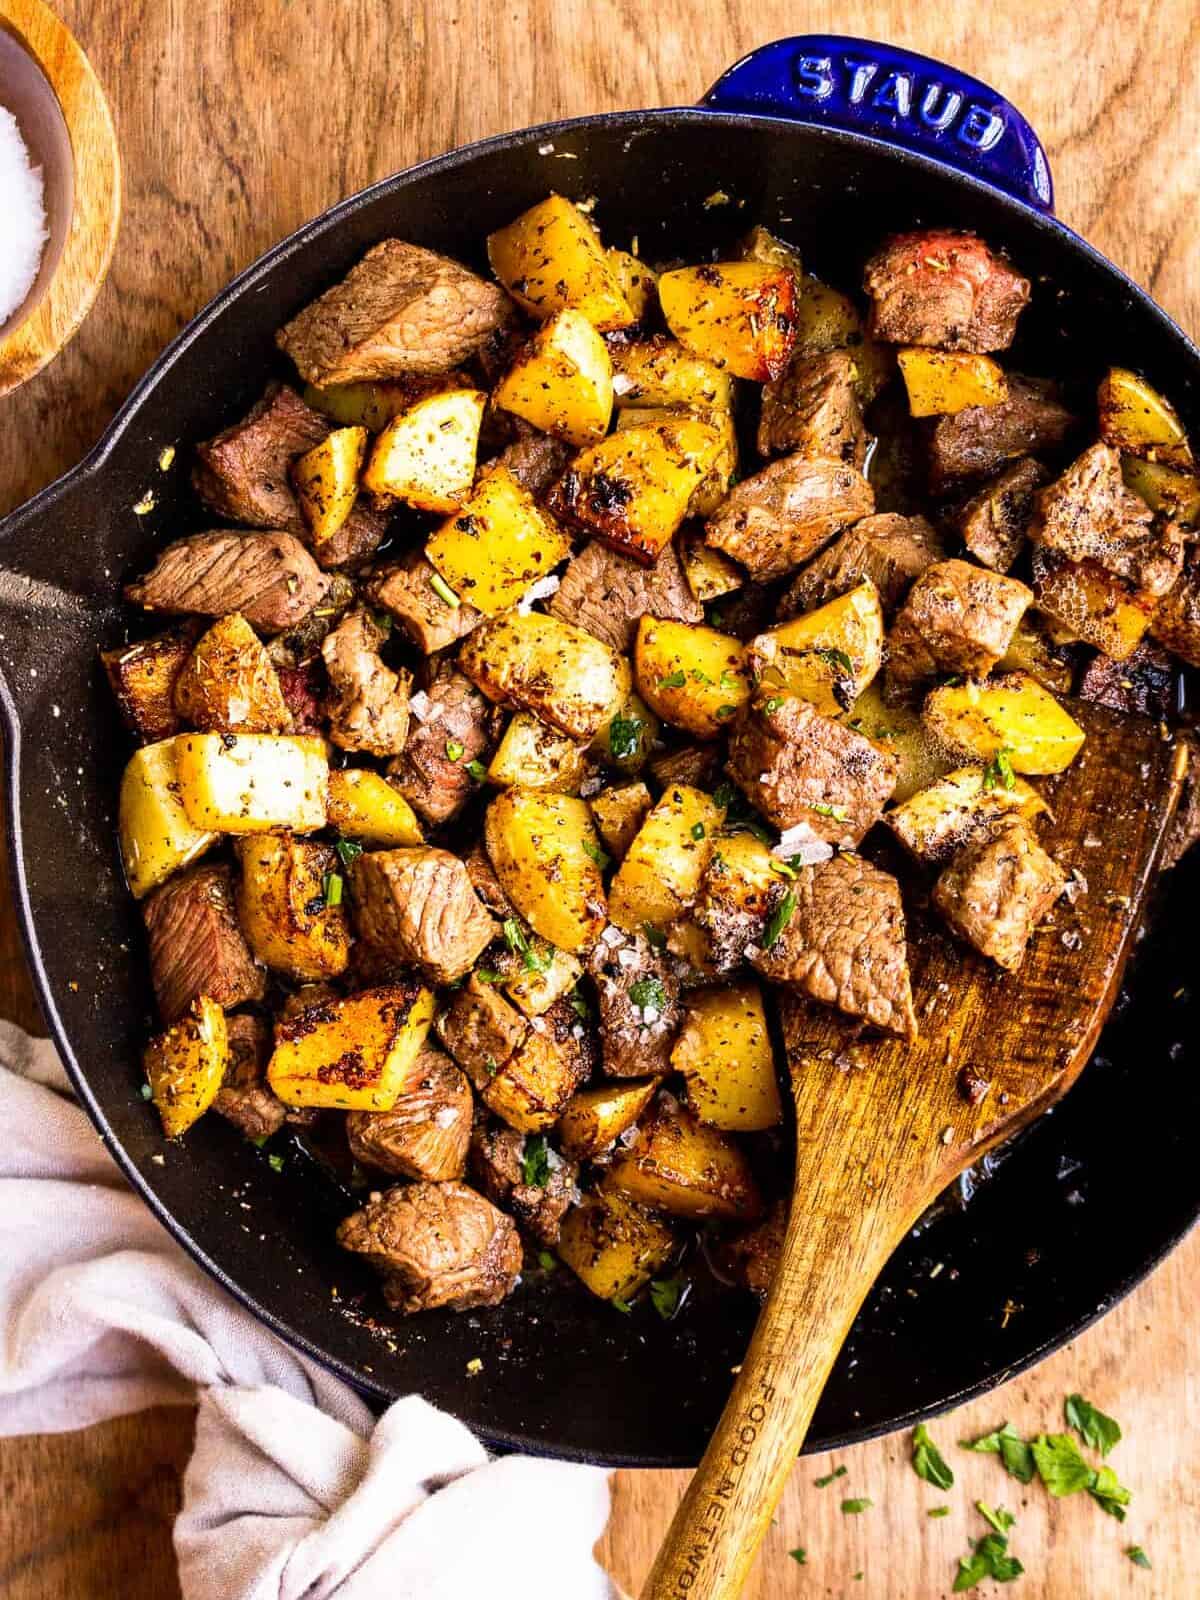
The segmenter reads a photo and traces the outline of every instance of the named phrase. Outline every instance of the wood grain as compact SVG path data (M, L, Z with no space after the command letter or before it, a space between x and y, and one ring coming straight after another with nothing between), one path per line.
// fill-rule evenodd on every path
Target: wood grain
M1193 334L1200 330L1199 226L1192 202L1200 174L1200 16L1191 0L1016 0L1002 12L979 5L888 0L761 0L753 8L704 0L534 0L518 10L472 0L205 0L61 0L58 8L90 54L113 104L126 167L126 218L109 277L90 318L57 362L8 400L0 436L0 510L12 507L81 457L160 346L238 269L306 217L365 183L466 140L555 116L691 100L754 44L804 29L875 35L944 57L1004 88L1041 131L1051 155L1061 214L1153 292ZM896 1435L843 1453L849 1475L823 1491L812 1484L831 1462L807 1458L797 1468L746 1589L747 1600L818 1594L921 1600L948 1594L957 1558L981 1529L972 1500L1005 1501L1021 1518L1013 1543L1028 1573L1011 1592L1025 1600L1191 1600L1200 1527L1200 1382L1194 1321L1200 1233L1104 1321L1037 1369L933 1427L960 1477L951 1496L939 1496L907 1468L908 1439ZM164 1410L62 1438L5 1441L0 1450L0 1593L8 1600L169 1600L176 1592L168 1523L190 1438L190 1415ZM1025 1432L1057 1424L1064 1394L1077 1389L1120 1418L1128 1433L1117 1461L1136 1498L1124 1529L1079 1499L1058 1503L1006 1480L992 1458L957 1453L952 1443L1011 1418ZM636 1594L688 1478L682 1473L620 1473L603 1554L621 1585ZM28 1023L36 1015L11 919L0 919L0 1011ZM1134 1570L1121 1552L1132 1541L1145 1545L1155 1570ZM843 1494L873 1498L870 1514L842 1516ZM930 1522L925 1509L944 1500L953 1514ZM786 1554L802 1544L809 1556L802 1570Z

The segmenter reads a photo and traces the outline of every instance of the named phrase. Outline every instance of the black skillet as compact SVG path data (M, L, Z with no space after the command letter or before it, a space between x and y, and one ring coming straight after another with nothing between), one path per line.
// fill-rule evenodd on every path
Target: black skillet
M382 237L395 234L480 264L484 235L554 189L578 199L598 195L597 220L612 243L638 238L645 258L700 257L758 221L798 242L813 270L849 287L883 233L924 223L973 228L1007 251L1037 285L1013 360L1033 370L1093 379L1113 361L1139 368L1200 426L1200 354L1146 294L1053 217L1046 159L1031 129L993 90L925 59L859 41L807 37L770 44L729 71L700 107L597 116L495 138L426 163L343 202L265 255L199 315L154 363L89 459L0 524L0 666L16 896L43 1011L91 1117L127 1176L189 1253L272 1327L379 1400L417 1389L499 1445L616 1464L665 1466L695 1463L719 1414L754 1320L754 1307L733 1294L690 1306L669 1326L645 1309L626 1319L561 1282L528 1283L491 1313L426 1316L376 1331L374 1285L334 1245L325 1190L291 1162L280 1175L219 1118L204 1119L181 1146L166 1145L140 1091L140 1051L153 1024L140 918L123 885L115 848L114 803L128 744L96 664L97 649L124 639L130 619L114 600L121 579L146 567L156 547L205 521L186 486L191 446L246 410L278 365L273 331ZM817 1450L896 1427L982 1391L1062 1344L1127 1291L1182 1237L1200 1209L1193 1135L1200 1099L1190 1058L1197 1029L1188 931L1200 875L1198 863L1169 880L1121 1001L1078 1088L1020 1142L970 1204L929 1223L899 1250L859 1317L821 1402L807 1445Z

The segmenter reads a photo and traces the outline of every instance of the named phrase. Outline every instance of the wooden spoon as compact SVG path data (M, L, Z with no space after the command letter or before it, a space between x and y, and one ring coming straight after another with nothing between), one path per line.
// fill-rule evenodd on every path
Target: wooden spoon
M723 1416L670 1528L642 1593L642 1600L728 1600L739 1594L784 1488L831 1367L865 1296L896 1246L940 1191L985 1151L1026 1124L1067 1091L1089 1057L1113 1000L1186 768L1186 750L1163 739L1156 724L1083 704L1072 708L1088 735L1073 768L1044 787L1056 818L1042 838L1062 867L1085 881L1034 939L1019 972L1007 975L910 913L910 946L920 1038L915 1042L860 1036L857 1028L831 1011L787 996L781 1007L797 1126L797 1161L791 1214L778 1270ZM974 1104L968 1079L989 1087Z

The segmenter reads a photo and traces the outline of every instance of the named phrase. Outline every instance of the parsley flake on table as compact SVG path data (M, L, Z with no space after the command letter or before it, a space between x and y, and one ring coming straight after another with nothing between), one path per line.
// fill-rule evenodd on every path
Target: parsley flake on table
M943 1505L930 1508L926 1513L928 1518L933 1519L943 1518L950 1515L951 1507Z
M947 1490L954 1485L954 1473L930 1437L924 1424L918 1424L912 1434L912 1465L919 1478L942 1490Z
M960 1441L961 1448L978 1453L995 1453L999 1455L1007 1473L1023 1484L1031 1483L1035 1473L1035 1463L1030 1445L1016 1431L1007 1421L1002 1427L972 1441Z
M819 1488L827 1487L839 1478L845 1476L848 1470L845 1465L840 1465L829 1473L814 1480L815 1486Z
M1126 1507L1132 1498L1131 1491L1120 1484L1113 1469L1108 1466L1103 1466L1093 1474L1093 1480L1088 1486L1088 1492L1104 1512L1123 1523L1126 1516Z
M1070 1495L1090 1488L1095 1477L1094 1471L1082 1456L1074 1439L1068 1434L1040 1434L1032 1442L1031 1448L1038 1473L1049 1493L1056 1498Z
M1122 1430L1115 1420L1098 1410L1077 1393L1068 1396L1064 1404L1064 1412L1067 1423L1078 1432L1089 1447L1106 1456L1122 1437Z
M527 1186L545 1189L549 1183L551 1171L549 1148L544 1134L534 1133L526 1136L522 1160L522 1181Z
M797 1547L788 1552L789 1556L800 1565L805 1565L807 1560L807 1555L806 1550L802 1547Z
M874 1502L868 1497L856 1497L842 1500L840 1509L845 1514L859 1514L872 1507Z
M978 1499L975 1503L977 1511L992 1528L996 1532L1005 1536L1015 1523L1015 1517L1003 1507L994 1509Z
M1007 1540L1003 1534L993 1532L974 1542L971 1556L960 1558L958 1572L951 1592L959 1593L970 1589L989 1578L1001 1583L1011 1582L1023 1573L1024 1568L1018 1559L1007 1554Z
M1135 1545L1126 1548L1125 1553L1134 1564L1144 1569L1151 1570L1151 1563L1142 1547Z

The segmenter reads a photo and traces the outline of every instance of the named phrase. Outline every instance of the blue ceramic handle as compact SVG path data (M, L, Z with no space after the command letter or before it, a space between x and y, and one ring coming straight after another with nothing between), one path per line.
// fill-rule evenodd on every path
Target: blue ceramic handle
M703 104L714 110L758 114L850 130L932 158L1007 192L1041 212L1053 211L1053 187L1045 151L1029 123L1004 97L977 79L927 57L892 45L841 36L807 35L778 40L757 49L725 72L704 98Z

